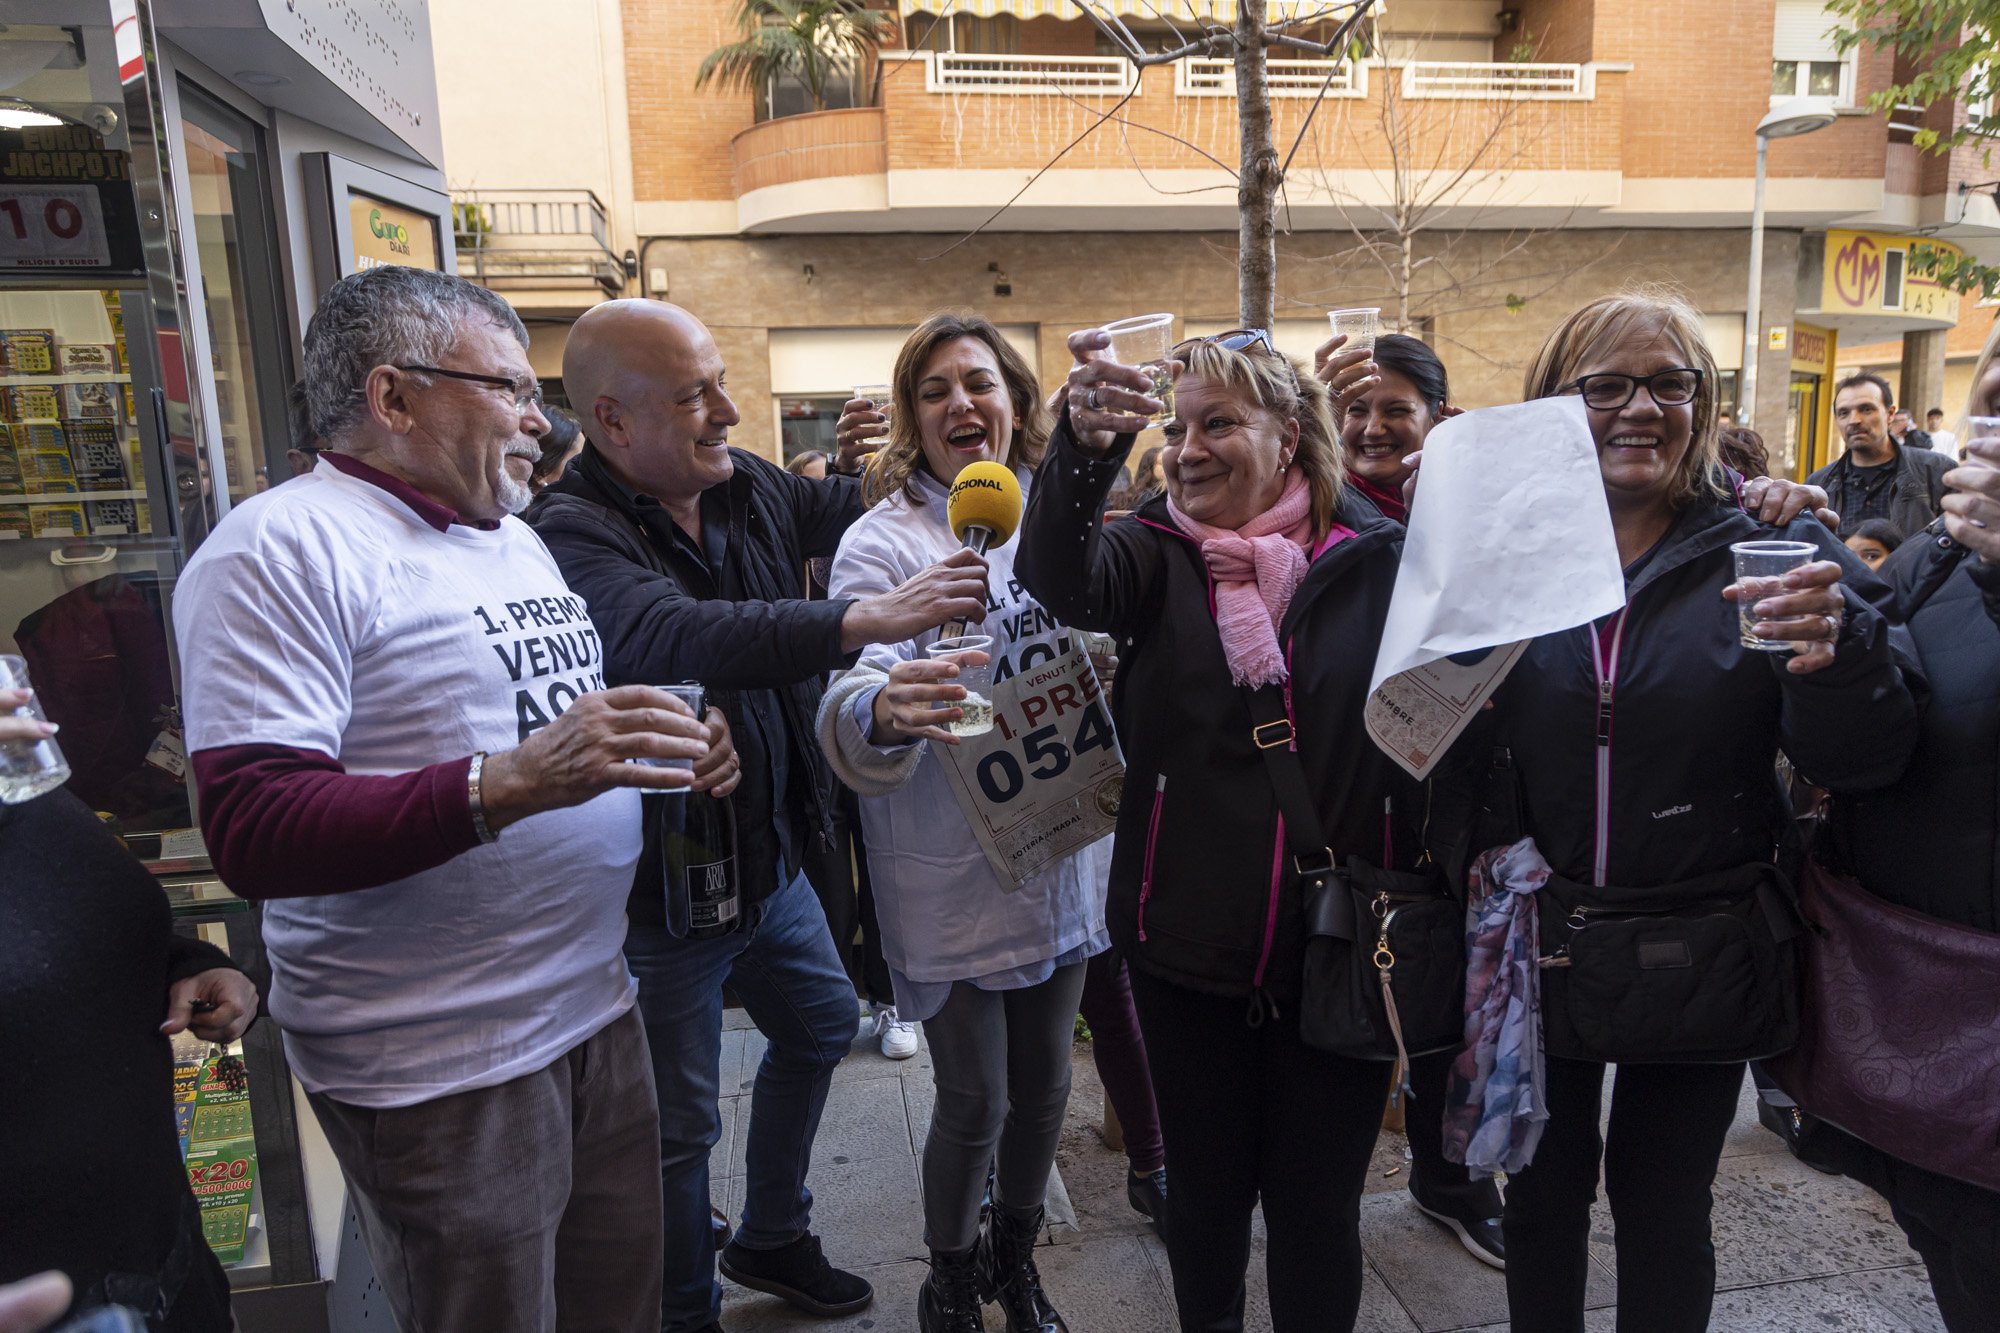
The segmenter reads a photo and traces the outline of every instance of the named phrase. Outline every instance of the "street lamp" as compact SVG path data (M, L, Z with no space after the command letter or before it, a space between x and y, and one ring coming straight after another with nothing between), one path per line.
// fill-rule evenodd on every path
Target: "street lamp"
M1793 98L1774 106L1756 127L1756 164L1743 354L1738 399L1738 423L1751 426L1756 402L1757 359L1761 344L1761 288L1764 241L1764 206L1768 144L1771 139L1792 137L1817 131L1833 124L1835 117L1828 98Z

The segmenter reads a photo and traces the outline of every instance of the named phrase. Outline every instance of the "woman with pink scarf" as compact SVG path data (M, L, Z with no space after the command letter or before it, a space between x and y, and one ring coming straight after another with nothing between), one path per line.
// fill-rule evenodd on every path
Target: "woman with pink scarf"
M1357 1206L1390 1079L1391 1064L1342 1058L1305 1045L1297 1022L1305 946L1304 913L1269 769L1253 730L1269 739L1288 728L1253 723L1250 691L1276 686L1286 704L1300 768L1333 847L1384 868L1411 870L1417 851L1418 789L1400 778L1358 725L1395 574L1402 531L1344 483L1333 395L1366 392L1373 367L1361 352L1336 358L1331 389L1253 330L1183 343L1162 461L1167 493L1108 525L1100 517L1135 435L1158 405L1142 371L1105 360L1106 335L1091 329L1069 339L1077 364L1027 510L1015 569L1028 587L1064 624L1110 632L1120 640L1114 709L1127 764L1106 916L1115 947L1128 961L1173 1176L1164 1228L1182 1329L1207 1333L1242 1329L1253 1208L1264 1205L1272 1327L1280 1333L1351 1328L1363 1285Z

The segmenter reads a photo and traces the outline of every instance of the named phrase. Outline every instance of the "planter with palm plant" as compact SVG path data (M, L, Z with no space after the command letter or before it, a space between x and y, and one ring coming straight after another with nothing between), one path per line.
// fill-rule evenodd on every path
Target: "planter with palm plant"
M814 111L826 110L829 89L856 75L868 55L896 32L893 16L867 7L862 0L743 0L735 19L742 38L707 54L698 69L694 85L699 89L713 82L726 89L759 93L780 81L794 80L805 89Z

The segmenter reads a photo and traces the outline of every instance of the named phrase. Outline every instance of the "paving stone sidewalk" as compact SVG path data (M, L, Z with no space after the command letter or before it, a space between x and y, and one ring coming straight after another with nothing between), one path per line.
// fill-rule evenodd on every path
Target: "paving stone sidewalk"
M1828 1333L1943 1333L1924 1272L1880 1198L1848 1180L1821 1175L1798 1163L1757 1122L1748 1080L1716 1184L1715 1231L1720 1270L1714 1333ZM865 1036L836 1073L813 1157L814 1224L833 1263L864 1273L877 1289L872 1307L843 1321L812 1320L771 1297L724 1284L724 1327L731 1333L847 1333L851 1330L915 1333L915 1293L925 1273L917 1161L933 1100L928 1050L903 1063L886 1060ZM1125 1160L1099 1140L1101 1089L1086 1043L1075 1050L1073 1095L1059 1156L1060 1188L1051 1198L1052 1225L1039 1262L1046 1286L1075 1333L1175 1333L1165 1249L1124 1200ZM1507 1327L1502 1275L1474 1260L1408 1201L1404 1140L1386 1132L1379 1141L1360 1220L1368 1266L1359 1333L1499 1333ZM711 1161L715 1198L739 1215L749 1088L765 1042L739 1011L731 1011L722 1053L722 1135ZM1588 1333L1613 1333L1613 1263L1609 1211L1599 1202ZM1268 1330L1258 1219L1249 1281L1250 1331ZM987 1307L988 1333L1005 1329L996 1307Z

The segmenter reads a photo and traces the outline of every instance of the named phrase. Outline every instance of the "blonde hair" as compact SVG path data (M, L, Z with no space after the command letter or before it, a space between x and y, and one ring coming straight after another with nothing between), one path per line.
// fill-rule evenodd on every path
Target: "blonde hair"
M1993 415L1992 405L1978 402L1976 396L1980 385L1996 356L2000 354L2000 320L1997 320L1988 334L1973 367L1964 411L1957 425L1959 448L1962 453L1970 433L1970 417Z
M1182 344L1173 354L1185 364L1183 375L1249 389L1260 407L1281 418L1296 418L1299 423L1299 439L1293 461L1303 472L1309 488L1313 545L1317 545L1331 529L1338 497L1347 479L1327 386L1302 363L1256 342L1242 349L1228 349L1213 341L1199 340Z
M916 499L915 477L923 462L916 398L917 384L932 356L946 344L965 337L982 341L992 350L1015 412L1015 432L1002 457L1008 468L1034 470L1042 460L1052 427L1052 416L1043 402L1035 372L992 323L972 312L945 311L932 315L911 334L899 352L892 375L894 405L889 440L870 460L862 484L864 502L871 506L901 490Z
M1586 366L1608 354L1616 345L1635 334L1669 334L1678 344L1689 366L1701 372L1701 384L1694 402L1690 445L1673 480L1669 501L1676 510L1697 499L1727 499L1718 468L1720 460L1718 371L1706 338L1702 316L1680 291L1660 286L1645 286L1593 300L1567 316L1548 337L1526 374L1525 399L1555 397L1572 391L1570 386Z

